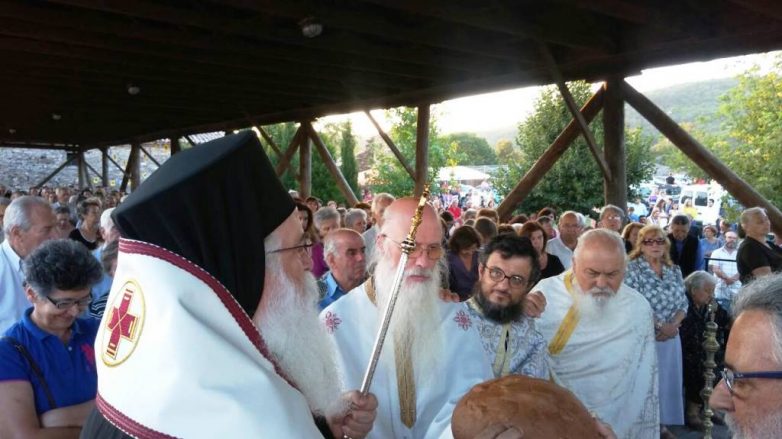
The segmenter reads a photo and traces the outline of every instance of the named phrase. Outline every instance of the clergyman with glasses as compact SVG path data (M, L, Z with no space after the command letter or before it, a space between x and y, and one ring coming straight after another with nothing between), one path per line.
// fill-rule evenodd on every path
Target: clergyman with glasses
M82 425L93 407L97 389L97 375L93 345L99 325L99 320L77 318L91 303L91 287L100 280L102 271L99 263L83 245L71 240L54 240L42 244L24 260L25 288L26 297L32 305L24 314L22 320L7 330L0 341L0 430L11 437L35 437L48 434L52 437L78 437Z
M599 228L582 234L575 249L571 269L557 276L541 280L532 290L541 292L545 296L546 306L536 325L548 344L551 372L556 382L574 393L585 406L610 426L619 438L660 438L659 422L657 360L652 309L649 303L640 293L624 284L627 261L623 239L615 231Z
M723 378L716 386L709 402L713 409L725 413L726 422L736 438L782 438L782 359L782 275L774 274L754 281L742 289L735 302L732 311L735 318L727 344L725 358L725 367L721 374Z
M500 377L512 374L524 375L544 379L549 378L547 345L542 336L535 328L534 320L524 314L525 298L531 287L536 284L540 276L537 252L528 238L505 234L494 238L485 246L480 255L479 279L474 288L472 296L467 302L471 316L477 324L483 347L491 363L494 376Z
M450 432L450 418L456 403L472 386L493 377L489 360L485 355L477 329L477 322L464 303L446 302L440 299L441 267L445 262L440 221L434 209L426 205L415 239L416 247L409 255L390 325L370 390L381 400L373 428L367 438L385 438L400 437L421 438L440 437L445 432ZM384 212L384 219L378 231L373 256L374 271L367 281L321 311L321 320L335 341L338 366L346 388L359 388L372 351L375 334L380 324L402 253L400 245L407 236L418 200L411 198L402 198L391 203Z

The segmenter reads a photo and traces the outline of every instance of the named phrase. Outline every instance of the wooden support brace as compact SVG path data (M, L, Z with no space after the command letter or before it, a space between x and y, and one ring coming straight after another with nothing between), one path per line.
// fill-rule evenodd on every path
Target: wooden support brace
M193 147L197 145L197 143L193 141L190 135L185 135L184 138L190 143L191 147Z
M385 132L375 119L371 114L369 110L365 110L364 112L375 127L381 137L411 178L415 180L415 173L406 160L391 138Z
M182 136L176 136L176 135L169 138L170 148L170 155L173 155L172 156L180 151L179 138Z
M429 137L430 104L418 106L417 116L416 139L416 153L415 184L414 195L417 197L421 196L427 183L428 169Z
M782 234L782 212L757 192L748 184L731 170L707 149L682 128L661 109L623 80L620 87L627 102L696 164L720 184L737 200L746 207L763 207L766 211L772 226L773 231L778 234Z
M282 175L288 167L292 158L306 134L303 128L304 124L302 123L292 138L288 147L277 164L275 171L278 177L282 176Z
M140 150L158 167L160 167L160 163L142 146L140 146Z
M325 145L322 141L317 133L312 126L310 122L303 122L302 127L306 130L307 134L312 140L325 165L335 181L338 187L350 206L354 205L358 202L357 198L339 169Z
M549 147L525 174L516 186L504 199L497 209L501 221L507 221L513 211L529 194L556 162L566 151L580 133L577 121L572 120L563 130ZM592 121L602 108L604 89L600 88L586 103L580 111L587 123Z
M279 147L270 135L266 132L262 126L258 126L257 128L261 134L261 135L278 157L282 156L282 153Z
M123 169L123 178L120 187L120 191L125 192L127 188L128 182L132 180L138 180L138 168L136 164L139 158L138 149L139 145L136 143L132 144L125 171ZM135 189L134 185L131 185L132 189Z
M122 172L125 173L125 169L114 160L107 152L106 157L110 163L112 163L118 169Z
M568 88L552 54L547 45L540 43L539 47L543 58L558 87L567 107L573 116L586 141L588 146L602 173L605 180L610 182L611 178L611 173L604 159L601 151L588 127L588 124L579 110Z
M41 187L44 185L61 171L72 162L77 159L77 156L74 156L64 162L52 172L39 182L36 185L36 187Z
M305 136L302 140L299 149L299 165L300 169L298 178L299 184L299 194L301 198L306 200L311 194L312 187L311 182L312 172L311 139Z
M96 177L100 178L102 177L100 173L94 168L85 160L84 164L88 170L93 172L93 173Z
M102 173L101 178L103 187L109 187L109 159L108 161L109 156L108 147L104 147L100 149L101 153L101 161Z

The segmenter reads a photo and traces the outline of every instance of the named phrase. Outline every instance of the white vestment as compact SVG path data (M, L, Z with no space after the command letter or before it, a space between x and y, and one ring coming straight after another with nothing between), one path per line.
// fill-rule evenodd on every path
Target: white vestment
M21 320L25 310L31 306L25 295L23 284L23 275L21 267L21 260L10 245L10 242L6 240L0 244L0 335L16 323Z
M147 243L122 239L119 248L118 266L95 344L95 355L98 373L97 407L110 422L125 432L139 438L179 437L184 438L321 438L304 396L286 381L269 358L266 346L253 323L231 294L217 280L202 269L168 250Z
M415 402L416 418L412 428L405 427L401 419L400 403L396 365L389 365L380 358L370 390L378 399L377 417L368 438L385 439L414 439L451 437L450 424L451 416L457 402L475 385L493 377L489 361L484 353L474 320L469 314L467 307L464 303L447 303L438 301L439 316L425 316L439 319L443 336L443 342L438 370L431 374L434 378L425 383L416 382ZM359 389L372 351L375 336L381 320L376 307L366 293L365 284L356 288L321 312L321 318L336 344L337 362L344 385L349 389ZM394 349L393 337L389 335L384 346L384 355L393 353L385 351Z
M556 381L573 392L589 410L594 412L605 422L609 423L619 439L659 438L658 369L651 307L646 299L639 293L623 284L613 300L622 311L613 319L586 318L575 312L579 317L570 337L564 336L560 327L573 304L573 294L582 294L566 289L566 278L576 281L569 270L560 275L542 280L532 289L543 292L547 302L545 310L537 324L538 329L549 343L552 373ZM561 348L557 354L557 345Z

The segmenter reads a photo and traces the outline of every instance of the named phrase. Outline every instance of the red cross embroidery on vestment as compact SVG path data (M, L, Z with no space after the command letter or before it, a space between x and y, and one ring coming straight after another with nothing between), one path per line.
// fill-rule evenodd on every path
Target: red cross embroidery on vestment
M334 332L343 321L334 313L329 311L325 314L325 318L324 320L328 333L333 334Z
M455 321L460 328L466 331L471 327L472 323L470 317L465 311L461 310L457 312L457 313L453 320Z
M128 309L133 297L133 290L126 289L121 300L119 307L114 307L111 312L108 328L110 332L110 337L106 353L113 358L116 358L119 343L121 338L132 340L136 325L137 317L128 313Z

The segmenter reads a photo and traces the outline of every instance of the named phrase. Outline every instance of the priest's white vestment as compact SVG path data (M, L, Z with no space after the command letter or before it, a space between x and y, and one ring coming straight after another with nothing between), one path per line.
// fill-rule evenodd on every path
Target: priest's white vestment
M450 423L452 412L461 397L477 384L493 378L489 361L484 353L474 319L470 316L465 303L447 303L438 301L439 314L426 317L440 320L443 339L439 369L431 374L434 378L427 383L415 383L415 422L410 429L402 422L396 365L389 365L381 359L377 367L370 390L378 399L378 413L372 430L367 437L371 439L414 439L452 437ZM321 319L335 342L338 366L346 389L359 389L372 351L375 336L381 320L378 310L369 297L363 284L321 311ZM384 355L391 354L394 349L393 337L389 335L384 346Z
M543 292L547 302L545 310L537 323L537 329L548 342L552 374L556 382L572 391L587 408L609 424L620 439L659 438L658 369L651 306L641 294L623 284L613 299L621 311L610 319L581 316L574 304L574 295L581 294L574 285L576 278L569 270L559 275L542 280L532 289Z

